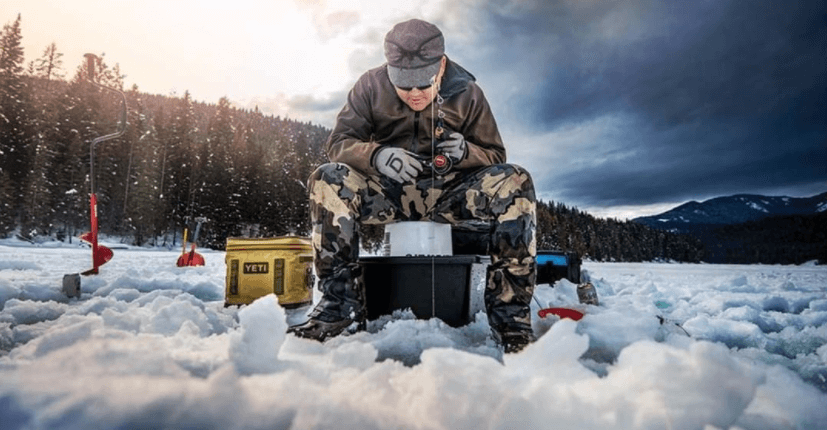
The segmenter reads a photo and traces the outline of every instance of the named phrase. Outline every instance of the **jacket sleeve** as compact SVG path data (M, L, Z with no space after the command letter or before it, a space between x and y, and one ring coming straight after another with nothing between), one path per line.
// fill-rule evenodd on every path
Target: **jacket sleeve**
M480 87L472 83L466 89L468 103L465 108L465 114L461 132L467 142L468 152L466 157L458 164L456 168L464 169L504 163L506 159L506 151L491 109Z
M373 141L374 130L371 109L370 85L368 85L367 75L363 75L349 92L346 103L338 115L335 126L325 145L325 151L330 161L346 164L364 173L374 175L378 174L371 164L371 158L380 145Z

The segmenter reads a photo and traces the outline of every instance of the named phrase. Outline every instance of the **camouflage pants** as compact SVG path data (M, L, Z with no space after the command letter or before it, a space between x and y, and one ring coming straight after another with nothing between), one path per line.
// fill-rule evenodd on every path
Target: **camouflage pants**
M334 312L340 312L343 317L360 310L364 300L360 277L361 271L357 262L359 251L359 224L384 224L396 221L432 220L441 223L458 224L464 221L486 221L490 226L488 248L492 261L487 270L485 301L490 326L498 330L524 330L530 327L530 303L536 279L535 196L532 179L527 171L515 165L500 164L433 177L427 170L414 183L400 184L382 176L367 176L343 164L330 163L318 167L309 180L310 206L315 267L320 280L324 303Z

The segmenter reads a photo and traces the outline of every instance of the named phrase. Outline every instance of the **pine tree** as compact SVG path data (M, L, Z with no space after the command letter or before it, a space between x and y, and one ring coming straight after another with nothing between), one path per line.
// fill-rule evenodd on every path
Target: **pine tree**
M15 229L15 219L11 216L12 210L12 192L11 181L7 171L0 171L0 238L5 238Z
M33 163L27 179L23 209L23 216L21 220L21 235L28 238L39 235L50 235L54 213L51 206L52 200L52 189L49 182L49 173L52 169L52 155L50 146L44 139L38 138L34 143L35 151Z
M116 233L123 224L123 204L128 162L130 154L130 142L124 136L100 142L95 146L94 177L98 202L99 227L101 232ZM84 76L79 76L79 84L89 91L86 96L90 98L88 106L90 116L93 120L90 141L95 138L113 133L122 128L122 97L109 91L102 90L83 80ZM96 63L96 80L104 86L118 90L123 86L118 71L109 68L100 55L101 60Z
M0 39L0 161L0 175L8 180L11 190L4 208L2 224L14 224L18 216L23 197L23 190L31 159L29 147L30 134L27 130L29 105L27 100L23 78L23 53L21 27L21 17L19 13L13 24L5 24Z
M41 57L34 62L33 72L36 72L36 76L46 79L49 84L52 79L63 79L65 75L63 68L63 54L57 51L56 43L52 42L49 46L46 47Z
M129 215L130 207L129 208L132 187L136 179L135 173L136 153L140 151L140 141L143 131L136 126L141 120L139 110L135 106L141 102L136 85L126 95L128 108L127 115L129 126L125 128L124 134L119 138L113 141L111 145L118 163L116 169L113 173L116 179L112 193L113 199L114 226L118 235L127 235L133 233L135 227Z
M63 54L57 51L56 45L53 43L45 49L42 57L36 61L37 67L32 66L32 74L26 78L32 112L29 118L29 124L32 131L30 143L32 154L32 164L25 183L25 197L22 204L21 235L50 235L55 225L56 175L55 158L61 136L58 132L61 119L61 106L58 101L65 95L65 85L52 85L61 81L64 75L61 58Z
M184 223L184 218L191 213L194 194L194 182L196 155L196 136L198 131L193 104L190 94L187 90L181 99L176 101L175 107L160 139L162 143L162 187L164 199L167 203L166 215L171 222L171 229L177 229Z
M53 193L56 223L59 225L58 238L68 237L70 242L78 233L89 229L89 206L90 180L89 169L90 143L93 138L100 135L95 129L96 119L93 114L99 111L96 95L97 91L86 81L84 68L79 67L65 94L58 101L59 118L54 125L56 137L54 144L54 179L52 183L55 188Z
M235 152L235 159L234 163L237 167L238 195L238 204L241 214L241 220L244 225L253 227L261 223L259 218L266 207L269 194L269 186L268 176L264 170L264 152L254 130L252 122L255 118L238 128L234 145L242 150ZM251 230L258 230L256 227Z
M236 174L231 155L235 132L232 109L227 98L223 96L219 101L215 114L211 120L207 132L208 137L200 153L199 186L196 191L199 195L194 206L195 214L207 217L210 222L210 228L204 231L204 242L212 247L219 248L223 247L226 238L239 233L241 216L237 198Z
M145 114L145 107L135 87L131 93L130 102L133 107L130 113L134 119L129 122L135 136L132 173L130 177L130 181L127 185L129 192L125 193L124 212L129 225L133 231L134 240L136 245L141 245L154 234L156 227L163 215L161 208L161 201L157 198L159 186L161 165L160 161L161 151L156 132L150 121Z

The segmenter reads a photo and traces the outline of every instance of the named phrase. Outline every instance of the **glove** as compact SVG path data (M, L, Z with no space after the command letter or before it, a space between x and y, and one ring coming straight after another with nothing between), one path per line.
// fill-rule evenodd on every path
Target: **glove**
M383 147L375 154L374 165L377 171L391 179L401 183L410 182L423 170L422 164L409 152L401 148L389 147Z
M463 135L458 132L452 132L445 141L437 145L437 148L445 155L450 157L456 161L461 161L467 154L467 143L464 138Z

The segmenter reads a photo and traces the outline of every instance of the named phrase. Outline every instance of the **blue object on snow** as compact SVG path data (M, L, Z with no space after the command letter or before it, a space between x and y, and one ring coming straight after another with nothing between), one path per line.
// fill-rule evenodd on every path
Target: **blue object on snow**
M537 274L536 283L553 285L556 281L564 278L575 284L579 284L581 280L581 275L580 271L581 261L579 256L572 252L567 252L560 250L538 250L535 258L537 270Z
M566 255L540 254L539 252L536 258L536 263L539 265L544 265L550 263L555 266L568 266L568 259Z

